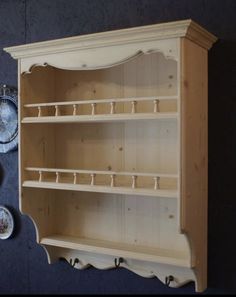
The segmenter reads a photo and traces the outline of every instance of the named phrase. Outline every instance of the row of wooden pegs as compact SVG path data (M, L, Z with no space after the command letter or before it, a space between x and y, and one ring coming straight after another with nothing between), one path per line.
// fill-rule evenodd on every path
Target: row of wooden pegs
M155 113L160 112L159 107L159 101L160 100L157 99L153 100L153 112ZM135 101L131 101L131 113L133 114L137 112L137 104L138 102L134 100ZM110 114L115 114L116 112L116 103L117 102L113 101L111 102L110 103ZM96 107L99 102L97 103L90 103L91 105L91 115L95 115L97 114ZM73 104L73 111L72 115L75 116L77 115L78 111L78 106L81 104ZM61 115L59 106L57 105L55 105L55 116L59 116ZM42 107L40 106L38 106L38 117L41 117L42 115Z
M159 176L155 176L154 178L153 176L154 182L154 190L160 189L160 178ZM133 189L137 188L137 180L138 176L137 175L133 175L131 176L132 180L131 188ZM116 186L116 182L115 181L116 175L114 174L110 174L111 181L110 182L110 187L114 187ZM90 174L91 179L90 184L92 186L96 185L96 175L97 174L94 173ZM73 173L73 184L75 185L79 183L78 176L80 174L76 173ZM58 183L60 182L60 172L55 172L55 182ZM42 182L43 180L43 172L41 171L39 171L39 182Z

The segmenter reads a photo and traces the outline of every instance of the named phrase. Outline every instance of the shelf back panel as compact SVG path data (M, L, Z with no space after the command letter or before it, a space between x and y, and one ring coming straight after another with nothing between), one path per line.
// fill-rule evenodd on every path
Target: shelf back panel
M22 75L21 84L28 91L23 93L21 99L23 104L35 103L58 102L84 100L139 97L162 96L173 96L177 95L177 62L171 59L167 59L160 53L153 53L140 56L132 60L121 65L99 70L62 70L49 66L45 67L39 66L34 68L31 74ZM177 104L175 100L160 101L160 108L164 113L165 111L174 112L177 108ZM137 112L150 112L153 108L153 102L146 101L137 103ZM118 103L116 107L116 112L131 112L131 102ZM99 104L96 111L100 114L109 113L110 107L108 104ZM79 107L78 114L91 114L91 105L83 105ZM35 110L23 110L23 116L35 116ZM63 107L60 111L64 114L72 113L69 107ZM46 108L43 115L50 115L54 112L53 108Z
M140 196L130 196L114 194L92 193L37 189L23 188L24 197L23 204L23 209L35 219L40 228L40 238L54 234L59 234L63 236L71 236L75 238L86 238L111 242L151 248L164 249L183 252L187 254L189 250L185 236L179 233L177 225L177 201L174 199Z
M25 134L24 138L25 148L22 156L23 166L22 171L26 167L36 167L70 169L101 170L132 172L178 174L177 169L177 126L175 121L167 121L163 122L151 121L117 123L79 124L28 124L23 127Z

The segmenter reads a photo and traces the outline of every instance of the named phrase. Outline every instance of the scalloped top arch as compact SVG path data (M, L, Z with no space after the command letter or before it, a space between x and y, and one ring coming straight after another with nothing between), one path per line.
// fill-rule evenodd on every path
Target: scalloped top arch
M157 53L157 52L162 53L165 57L167 59L179 60L179 45L178 39L171 39L164 42L150 42L142 44L125 45L113 47L112 46L95 48L87 50L77 50L69 52L51 54L21 59L21 74L30 74L34 68L38 66L46 66L48 65L57 68L67 70L92 70L113 67L125 63L142 55L146 54Z
M145 54L151 51L160 51L168 58L178 60L179 50L179 45L180 38L184 38L188 39L202 47L208 50L217 39L215 36L190 19L178 21L117 30L97 33L40 42L6 48L3 49L12 55L12 57L19 60L21 68L19 73L29 72L31 68L34 64L42 64L46 63L58 68L75 70L82 69L99 69L113 66L121 63L141 52Z

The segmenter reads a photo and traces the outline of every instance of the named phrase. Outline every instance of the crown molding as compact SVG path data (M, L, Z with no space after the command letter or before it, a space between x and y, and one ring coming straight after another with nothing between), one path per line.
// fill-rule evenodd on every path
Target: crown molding
M214 35L210 33L195 22L189 19L190 20L185 20L137 27L131 28L84 35L34 43L23 45L4 48L6 52L10 53L13 58L19 59L58 53L63 53L82 50L105 47L109 47L118 45L136 43L150 41L157 41L163 39L186 37L206 49L210 49L212 45L217 39Z

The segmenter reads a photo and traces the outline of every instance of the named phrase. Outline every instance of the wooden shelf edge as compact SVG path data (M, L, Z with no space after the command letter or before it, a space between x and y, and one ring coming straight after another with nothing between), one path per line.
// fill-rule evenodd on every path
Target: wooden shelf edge
M78 238L70 236L54 235L45 237L40 240L40 244L58 247L89 252L94 253L99 253L116 257L123 257L129 259L133 259L153 262L170 265L178 266L182 267L191 268L190 263L190 259L182 252L175 252L163 249L138 247L130 244L117 244L112 242L100 240L92 239ZM175 256L172 255L175 254Z
M87 122L104 122L121 121L144 120L175 120L179 117L177 112L172 112L174 113L146 113L140 114L142 113L131 114L133 113L125 114L118 114L96 115L85 115L69 116L71 115L65 116L51 116L31 117L24 117L21 122L24 123L65 123L82 122L86 123Z
M22 186L25 187L38 188L47 189L70 190L75 191L79 191L92 192L117 194L134 195L148 196L168 198L177 198L178 196L178 191L176 190L161 190L159 189L155 190L139 188L131 189L133 188L119 187L114 187L95 185L70 184L68 183L45 182L33 181L24 181Z

